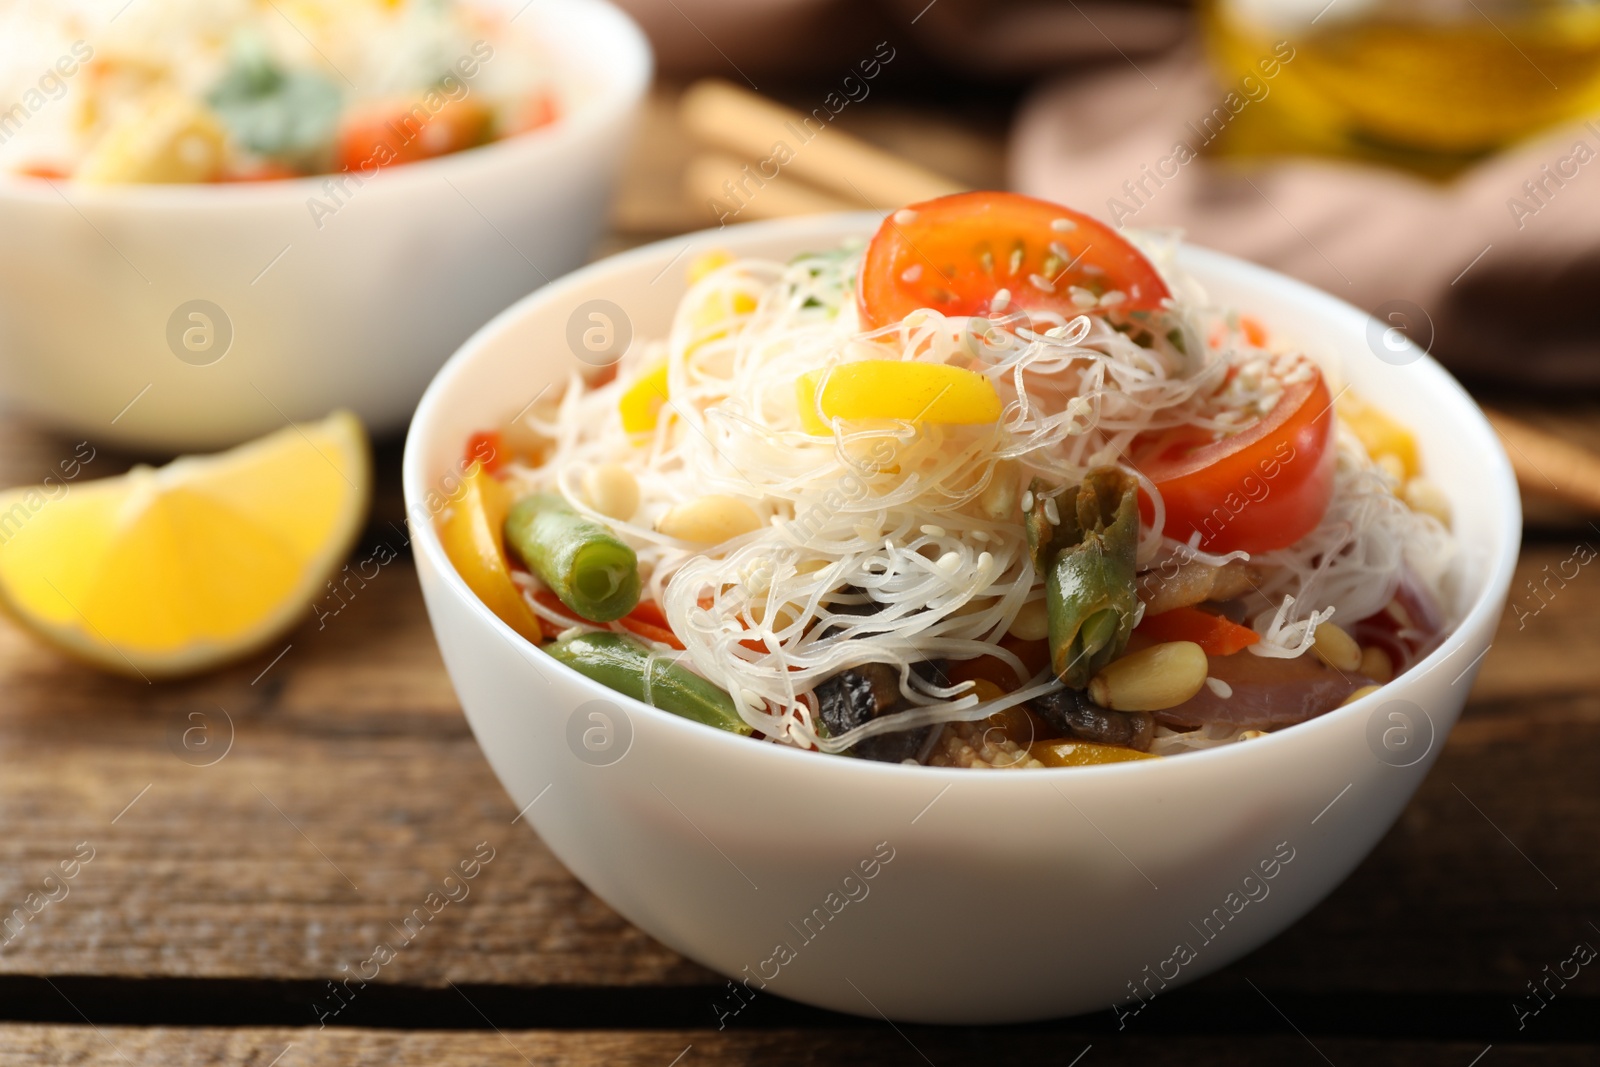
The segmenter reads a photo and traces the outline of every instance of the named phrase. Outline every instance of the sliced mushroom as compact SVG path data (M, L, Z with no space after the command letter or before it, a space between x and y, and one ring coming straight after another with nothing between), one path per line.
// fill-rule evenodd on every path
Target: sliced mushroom
M1140 576L1137 585L1139 598L1144 604L1146 617L1160 614L1177 608L1191 606L1207 600L1220 601L1232 599L1251 591L1261 580L1259 569L1238 559L1219 568L1196 560L1189 560L1169 573L1167 568L1153 568Z
M891 665L880 663L869 663L841 671L819 684L815 690L820 720L831 736L837 736L864 724L890 708L900 699L899 671Z
M818 704L818 717L829 736L838 736L884 714L907 709L913 705L903 700L900 690L900 674L897 668L884 663L868 663L843 670L819 684L814 691ZM920 756L936 726L925 726L868 737L848 750L854 755L876 761L899 762ZM929 661L912 665L912 671L925 680L937 685L946 685L943 661Z
M1110 710L1094 704L1083 691L1065 688L1034 698L1031 702L1034 711L1051 727L1063 735L1101 744L1115 745L1147 752L1153 736L1154 723L1151 715L1143 712L1125 712Z

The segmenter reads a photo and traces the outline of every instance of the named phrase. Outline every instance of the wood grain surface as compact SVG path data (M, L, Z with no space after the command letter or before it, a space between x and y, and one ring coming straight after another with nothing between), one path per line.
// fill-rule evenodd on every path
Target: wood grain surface
M60 862L92 851L60 896L0 944L0 1064L592 1064L1034 1062L1100 1064L1474 1064L1486 1066L1596 1063L1600 1055L1600 977L1586 971L1521 1032L1510 1005L1579 939L1600 945L1600 710L1600 568L1555 585L1545 577L1600 532L1582 515L1535 509L1513 596L1462 720L1403 818L1352 877L1292 930L1233 967L1173 994L1139 1026L1119 1033L1110 1013L1048 1025L990 1030L894 1027L774 1002L722 1033L709 1006L718 978L635 930L576 883L516 815L467 731L429 631L409 557L402 553L338 615L304 624L268 653L200 679L157 685L93 674L0 624L0 917L11 914ZM672 134L669 99L656 98L603 251L704 224L672 186L684 149ZM313 1009L328 981L368 956L455 866L486 846L493 854L469 889L410 939L365 997L318 1030ZM996 184L1001 158L998 135L887 107L853 130L921 161L968 160L958 179ZM37 481L74 442L0 419L0 484ZM402 548L396 445L379 448L377 500L359 554L380 541ZM1600 444L1587 406L1511 402L1509 409ZM131 460L105 452L89 468L94 476L117 473Z
M516 1067L558 1065L577 1067L723 1067L739 1064L787 1065L822 1064L850 1067L935 1064L946 1067L1007 1062L1068 1065L1083 1052L1082 1067L1127 1067L1161 1061L1204 1067L1322 1063L1318 1051L1334 1064L1358 1063L1378 1067L1466 1067L1484 1048L1473 1044L1335 1040L1318 1042L1314 1048L1296 1035L1253 1038L1126 1039L1117 1043L1033 1032L995 1031L978 1037L914 1028L902 1033L811 1030L719 1035L690 1031L625 1034L603 1032L363 1033L329 1031L312 1035L292 1030L188 1030L63 1027L0 1026L0 1053L8 1067L69 1063L86 1067L200 1067L223 1063L243 1067ZM1559 1046L1497 1047L1492 1050L1496 1067L1577 1067L1595 1062L1589 1050Z

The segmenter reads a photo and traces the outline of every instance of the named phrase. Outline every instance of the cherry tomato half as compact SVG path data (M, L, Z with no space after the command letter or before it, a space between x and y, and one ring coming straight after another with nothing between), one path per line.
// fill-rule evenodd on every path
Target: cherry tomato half
M956 194L914 204L887 217L869 245L858 282L858 303L864 327L875 328L898 322L916 308L931 308L949 316L987 315L993 298L1002 287L1010 292L1010 308L1055 312L1071 318L1083 313L1068 293L1074 286L1099 295L1118 290L1125 295L1117 310L1157 310L1171 293L1154 267L1141 253L1109 227L1081 213L1047 201L1009 192L973 192Z
M1135 450L1135 463L1157 486L1165 505L1164 534L1185 543L1199 530L1201 550L1215 553L1239 550L1255 553L1280 548L1294 543L1319 524L1332 496L1336 454L1332 446L1334 423L1331 398L1320 373L1285 388L1274 409L1238 434L1204 442L1168 435ZM1141 514L1147 525L1153 518L1152 503L1141 493Z

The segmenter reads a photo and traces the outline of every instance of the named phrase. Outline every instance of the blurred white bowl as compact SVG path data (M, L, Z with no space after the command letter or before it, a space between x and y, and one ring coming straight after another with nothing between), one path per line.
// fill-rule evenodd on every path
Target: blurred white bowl
M402 427L438 365L475 329L513 300L582 263L604 224L609 197L653 65L648 43L631 19L605 0L536 0L520 18L551 49L579 95L577 105L554 126L435 160L391 168L336 199L325 186L326 176L255 184L94 187L0 175L0 399L57 427L101 441L156 451L219 448L341 406L351 408L377 434ZM338 209L312 216L313 198Z
M629 700L542 656L479 602L449 564L431 523L472 431L501 423L573 364L562 334L576 304L599 297L624 307L637 337L663 336L681 291L685 244L781 259L874 230L874 216L838 216L742 226L648 246L595 264L523 300L484 328L443 369L420 404L406 445L404 483L422 589L446 664L475 735L516 806L575 875L620 913L668 946L726 975L804 1002L857 1014L936 1023L1006 1023L1102 1009L1190 981L1246 954L1301 917L1345 877L1388 829L1422 779L1456 720L1503 607L1520 540L1520 503L1507 460L1478 409L1439 365L1378 328L1366 314L1299 282L1215 252L1185 247L1179 258L1220 303L1246 310L1342 372L1357 390L1403 416L1419 436L1428 473L1449 495L1468 565L1458 629L1424 662L1373 696L1262 739L1150 763L999 773L890 765L808 754L719 732ZM738 1011L731 991L707 1011Z

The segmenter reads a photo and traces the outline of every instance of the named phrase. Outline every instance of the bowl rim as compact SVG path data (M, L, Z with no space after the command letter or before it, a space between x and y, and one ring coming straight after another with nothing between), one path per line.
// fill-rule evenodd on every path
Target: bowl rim
M484 324L441 366L419 402L407 432L402 461L402 487L413 551L423 554L451 595L467 602L470 610L522 655L539 652L475 596L446 555L431 515L416 530L411 516L425 514L427 433L454 378L540 303L555 301L617 270L673 253L669 265L695 244L714 239L727 243L735 233L741 246L812 233L833 241L854 233L869 236L886 216L873 211L836 213L751 222L677 235L604 257L528 294ZM1488 445L1492 468L1484 472L1483 484L1496 497L1501 548L1483 563L1481 588L1446 639L1401 677L1413 683L1436 671L1468 643L1468 636L1485 628L1492 634L1511 582L1520 546L1522 517L1519 490L1508 457L1483 412L1457 380L1425 350L1410 366L1426 376L1423 388L1434 391L1444 405L1453 408L1463 430ZM1318 734L1340 729L1348 719L1370 715L1376 698L1392 699L1396 679L1367 696L1298 724L1257 737L1248 745L1223 745L1184 753L1179 760L1135 760L1081 767L1037 768L1024 775L974 775L971 770L857 760L831 760L834 772L897 777L914 782L1080 779L1087 775L1171 773L1153 769L1173 761L1197 769L1222 760L1248 759L1274 746L1315 744ZM595 699L611 700L691 744L728 745L735 758L815 761L817 754L787 745L752 743L749 738L678 717L608 688L547 656L545 661ZM1192 263L1215 264L1236 272L1256 286L1285 285L1332 316L1368 313L1308 283L1240 258L1200 246L1180 243L1177 256ZM798 768L809 764L772 764ZM979 788L1013 788L987 784Z
M550 43L574 51L562 61L568 66L598 71L599 89L579 108L548 125L460 151L395 167L379 167L366 181L385 174L385 187L403 189L437 178L513 165L524 157L558 154L596 129L614 124L638 105L652 83L655 61L649 40L633 17L611 0L559 0L541 6L564 9L564 13L601 22L597 32L568 34ZM70 206L128 210L249 206L300 202L322 190L326 183L348 172L334 171L267 181L167 183L87 184L73 180L32 177L0 168L0 204L8 200L27 204L66 201Z

